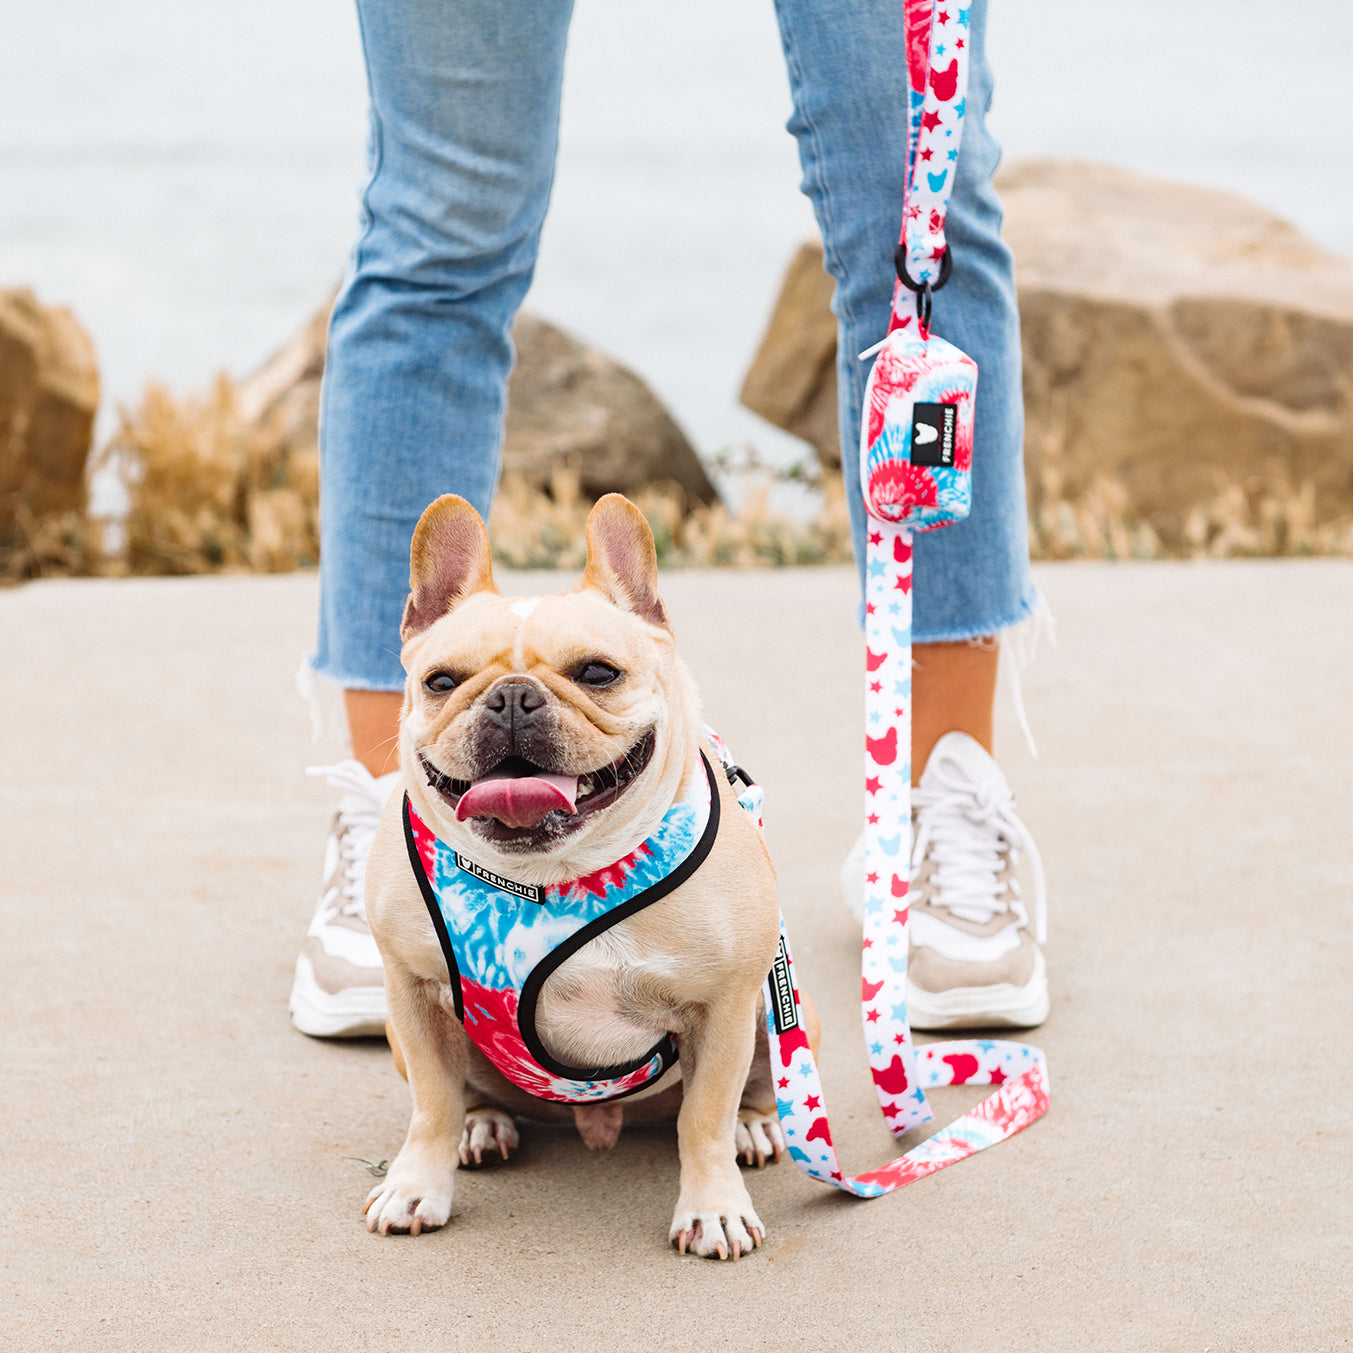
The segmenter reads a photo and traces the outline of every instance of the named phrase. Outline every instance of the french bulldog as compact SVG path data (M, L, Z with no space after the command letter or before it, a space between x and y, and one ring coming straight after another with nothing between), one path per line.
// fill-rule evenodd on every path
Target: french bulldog
M738 1169L738 1158L758 1166L784 1153L758 996L778 946L779 913L774 872L762 838L703 737L699 698L659 597L653 534L639 510L618 494L598 501L587 522L587 568L575 591L538 598L506 599L495 588L487 531L471 505L449 494L426 509L412 538L410 590L400 631L407 679L398 749L408 807L394 794L372 847L366 878L368 916L384 961L391 1045L414 1102L406 1142L363 1208L370 1231L421 1233L448 1223L457 1168L496 1153L506 1160L519 1141L515 1117L574 1122L589 1148L613 1147L624 1123L676 1117L681 1182L668 1237L681 1253L735 1260L760 1245L766 1233ZM669 893L584 943L548 975L533 1008L536 1034L548 1057L572 1068L630 1063L671 1034L676 1064L623 1100L570 1105L532 1096L504 1076L465 1032L428 896L416 877L410 808L427 831L480 874L530 892L605 871L641 847L703 776L717 797L717 833L702 864ZM815 1015L804 1016L816 1043Z

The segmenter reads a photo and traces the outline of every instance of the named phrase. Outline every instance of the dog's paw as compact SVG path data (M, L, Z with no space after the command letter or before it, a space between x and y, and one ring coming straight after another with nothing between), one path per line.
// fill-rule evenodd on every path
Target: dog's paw
M735 1132L735 1153L742 1164L762 1168L768 1161L777 1162L786 1151L786 1145L778 1115L773 1112L768 1114L754 1109L740 1109Z
M511 1152L518 1147L520 1139L513 1119L506 1111L490 1106L484 1106L469 1111L466 1116L464 1129L459 1148L459 1159L463 1165L482 1165L485 1151L496 1151L503 1161L508 1161Z
M679 1201L668 1237L682 1255L689 1253L708 1258L737 1260L762 1244L766 1234L766 1228L753 1209L749 1198L743 1189L741 1200L711 1207L699 1206L686 1208Z
M372 1190L363 1209L368 1231L386 1235L392 1232L415 1235L442 1227L449 1221L452 1201L452 1188L434 1189L403 1183L391 1176Z

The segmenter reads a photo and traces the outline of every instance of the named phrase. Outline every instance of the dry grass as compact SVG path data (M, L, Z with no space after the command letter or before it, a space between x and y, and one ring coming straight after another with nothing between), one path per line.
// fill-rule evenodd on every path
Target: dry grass
M1030 554L1035 560L1096 559L1178 559L1313 556L1353 556L1353 518L1346 515L1321 522L1317 519L1315 486L1310 482L1294 483L1283 466L1238 482L1216 473L1212 497L1188 509L1179 543L1165 545L1150 521L1136 517L1119 482L1101 477L1074 498L1045 489L1039 499L1042 506L1030 514Z
M240 414L234 384L223 374L207 396L176 400L162 386L151 384L137 410L120 410L120 426L101 456L119 467L131 503L125 523L125 568L133 574L187 574L223 571L281 572L314 565L318 559L318 458L313 452L293 450L273 426L252 424Z
M18 505L13 522L0 547L0 583L14 583L44 577L69 576L97 576L111 571L105 554L102 524L81 512L69 511L36 516L23 504Z
M280 572L313 565L318 557L318 460L312 450L293 447L284 418L260 427L242 417L234 385L222 375L208 397L176 400L157 384L149 386L138 409L121 411L119 430L102 455L119 467L131 504L125 525L125 570L135 574L175 574L226 571ZM744 508L735 515L721 505L687 507L686 494L675 484L655 485L635 497L651 524L663 565L746 567L843 562L851 558L848 520L839 480L822 487L820 508L810 521L797 521L768 509L775 473L754 463L742 469ZM489 525L498 562L524 568L581 568L585 560L585 522L592 503L580 490L576 466L560 464L546 493L508 475L500 486Z
M734 515L723 504L687 508L685 494L675 485L654 485L634 497L652 527L660 565L742 568L848 562L851 557L848 517L839 479L824 484L819 511L805 522L771 512L767 503L776 481L768 471L748 470L742 509ZM489 525L496 560L506 566L580 568L585 564L584 526L592 502L579 492L577 469L563 464L555 469L548 495L511 476L505 478L496 498Z
M54 575L279 572L314 566L318 558L318 459L312 444L296 437L294 415L253 423L241 413L235 384L222 375L206 396L177 399L159 385L149 385L138 408L121 410L119 429L98 459L118 467L131 504L122 531L126 551L111 559L105 554L100 524L74 512L36 519L20 514L0 551L0 578L11 581ZM1149 521L1137 519L1120 484L1104 477L1073 497L1063 491L1054 468L1044 468L1030 519L1030 547L1034 559L1104 558L1129 559L1353 554L1353 518L1318 521L1314 485L1293 483L1281 466L1240 484L1218 474L1212 497L1189 510L1180 542L1166 546ZM722 505L690 507L675 485L654 485L636 498L650 521L662 565L740 568L850 562L848 515L839 475L823 475L815 481L817 508L805 521L774 512L768 504L780 474L753 459L739 466L742 508L735 513ZM546 493L508 476L500 487L490 525L497 560L508 567L583 567L584 525L591 503L580 491L576 468L560 464Z

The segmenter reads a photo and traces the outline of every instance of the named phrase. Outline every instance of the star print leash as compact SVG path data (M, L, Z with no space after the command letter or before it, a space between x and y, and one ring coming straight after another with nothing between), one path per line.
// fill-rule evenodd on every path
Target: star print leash
M1048 1076L1043 1052L1026 1044L1004 1040L964 1039L914 1046L907 1021L908 908L910 841L910 639L912 552L908 530L876 521L869 532L866 601L866 874L864 933L862 943L862 1014L870 1068L883 1116L896 1136L933 1119L925 1091L949 1085L994 1085L995 1093L925 1142L883 1166L855 1176L846 1175L838 1163L815 1060L802 1025L793 961L782 922L781 946L764 991L777 1108L789 1153L805 1174L857 1196L871 1197L890 1192L1007 1138L1036 1120L1048 1106Z
M861 479L870 521L866 553L866 649L865 911L862 947L862 1013L871 1072L882 1112L895 1136L932 1120L926 1089L963 1084L997 1086L979 1105L917 1147L876 1170L849 1177L839 1167L813 1053L803 1027L793 961L782 920L780 948L763 992L779 1116L790 1155L806 1174L858 1197L880 1196L1004 1140L1039 1118L1048 1106L1047 1064L1041 1051L1024 1043L985 1039L953 1040L914 1047L907 1019L908 899L910 869L910 746L912 530L934 529L966 516L969 509L976 363L929 330L931 293L946 281L951 266L943 226L960 143L967 68L968 11L956 5L907 0L908 63L911 92L908 186L890 327L867 383L861 441Z
M968 76L969 8L957 3L936 3L932 0L905 0L905 23L909 89L907 166L901 239L895 258L898 280L894 290L890 328L906 328L915 322L928 329L928 291L938 291L948 279L953 264L944 237L947 205L957 171Z

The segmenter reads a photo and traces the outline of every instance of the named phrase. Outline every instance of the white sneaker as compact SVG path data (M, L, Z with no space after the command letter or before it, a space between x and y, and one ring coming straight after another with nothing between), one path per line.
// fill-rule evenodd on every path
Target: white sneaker
M1033 838L1014 811L1012 794L997 764L975 740L961 732L948 732L935 746L912 798L914 832L911 864L908 1011L911 1027L926 1030L987 1027L1033 1027L1045 1021L1049 1011L1046 968L1039 944L1045 942L1046 902L1041 862ZM862 916L864 891L864 844L862 835L843 866L842 887L851 910ZM1030 919L1013 873L1019 851L1028 852L1035 888L1036 936L1029 933Z
M386 1005L381 958L365 918L364 885L367 860L381 814L398 781L398 771L375 779L359 761L348 760L331 767L311 767L307 774L326 776L330 785L344 792L327 841L322 894L297 960L289 1007L293 1024L300 1032L317 1037L377 1036L385 1033Z

